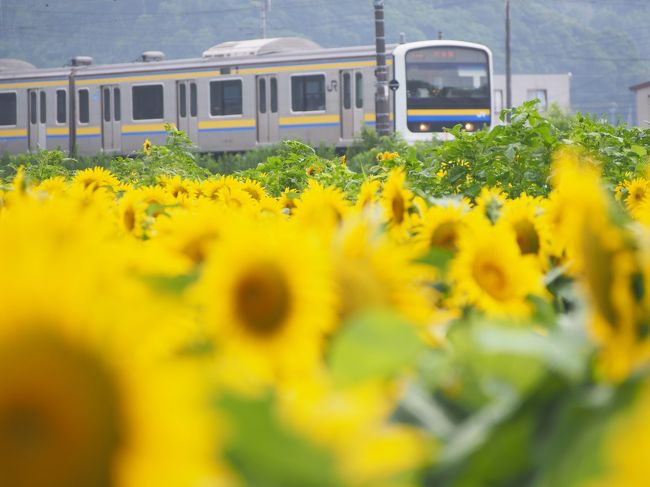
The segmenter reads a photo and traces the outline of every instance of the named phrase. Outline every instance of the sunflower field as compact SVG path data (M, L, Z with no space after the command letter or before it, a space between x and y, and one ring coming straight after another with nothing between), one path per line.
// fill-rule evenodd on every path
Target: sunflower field
M14 487L484 487L643 487L649 483L650 413L650 179L644 131L623 131L581 118L570 140L525 106L506 127L471 135L457 133L456 141L431 149L401 147L323 160L297 141L285 144L285 153L235 175L211 175L185 155L182 134L172 133L170 146L148 147L133 159L116 159L109 168L66 169L61 155L41 154L36 163L15 169L0 191L0 485Z

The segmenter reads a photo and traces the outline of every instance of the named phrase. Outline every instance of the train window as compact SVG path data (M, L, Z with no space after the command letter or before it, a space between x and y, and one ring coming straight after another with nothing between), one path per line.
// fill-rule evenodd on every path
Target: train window
M104 88L103 91L103 105L104 121L109 122L111 119L111 105L110 92L110 88Z
M46 121L46 94L43 90L40 93L40 123L45 125Z
M278 113L278 95L277 80L274 76L270 80L270 88L271 92L270 96L271 106L271 113Z
M117 88L114 88L114 120L117 121L121 121L121 93L120 88L115 87Z
M343 105L346 110L351 108L351 77L350 73L345 72L343 76Z
M186 84L182 81L179 86L179 107L180 117L187 118L187 103Z
M17 97L16 93L0 93L0 126L10 126L17 125Z
M267 107L266 84L266 78L259 78L259 112L263 114L267 113Z
M132 98L133 120L143 120L164 119L163 85L146 85L144 86L134 86L132 89Z
M243 113L242 108L242 80L228 80L226 81L214 81L210 82L210 112L212 116L239 115Z
M198 114L198 102L197 87L196 83L190 83L190 115L195 118Z
M67 94L65 90L56 90L56 122L60 124L65 124L67 121Z
M363 77L362 73L357 72L355 75L355 102L356 108L363 108Z
M79 103L79 123L85 124L89 123L89 90L83 89L78 91Z
M292 77L292 110L297 112L300 111L318 111L325 110L325 75L307 75L305 76L296 76Z
M35 91L31 91L30 94L29 104L30 112L30 123L33 125L37 123L37 95Z

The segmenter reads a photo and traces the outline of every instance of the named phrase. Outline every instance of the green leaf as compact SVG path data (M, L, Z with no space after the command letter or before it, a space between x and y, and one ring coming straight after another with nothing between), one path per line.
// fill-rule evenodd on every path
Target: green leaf
M245 487L303 487L307 486L320 487L343 486L335 472L335 463L332 455L311 443L281 423L279 417L274 413L273 400L269 397L259 400L242 398L235 396L222 396L216 404L228 421L228 437L226 441L225 452L227 458L240 476Z
M427 253L427 254L419 258L417 261L437 268L441 270L442 272L446 272L449 264L453 258L455 254L451 251L440 247L432 247Z
M146 284L153 288L157 292L169 294L181 294L190 285L194 283L199 279L199 272L191 272L193 273L173 276L143 276L142 278Z
M416 327L389 311L372 311L355 316L344 324L341 332L335 337L330 354L330 365L332 376L336 382L342 385L348 385L374 378L385 378L394 377L416 363L420 352L424 351L424 345L417 334Z
M641 146L637 145L632 145L630 149L630 151L636 154L640 157L644 157L648 155L647 149Z

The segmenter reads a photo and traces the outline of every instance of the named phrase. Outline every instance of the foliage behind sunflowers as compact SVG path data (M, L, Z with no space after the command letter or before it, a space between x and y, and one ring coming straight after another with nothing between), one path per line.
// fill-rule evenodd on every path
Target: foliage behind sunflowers
M73 171L60 153L44 153L10 177L0 193L0 431L0 479L13 486L380 486L646 486L650 471L645 457L650 440L650 197L645 162L650 143L644 131L612 127L580 117L562 131L528 105L513 112L513 125L471 135L455 132L457 140L441 146L403 147L399 141L385 140L381 149L328 158L295 141L255 168L228 176L214 176L198 165L185 136L170 129L170 143L129 159L116 159L101 167Z

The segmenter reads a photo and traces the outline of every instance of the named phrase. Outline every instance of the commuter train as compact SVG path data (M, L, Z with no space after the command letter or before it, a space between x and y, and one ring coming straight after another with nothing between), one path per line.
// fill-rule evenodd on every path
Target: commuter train
M66 68L38 69L22 61L0 60L0 153L20 153L45 149L75 150L79 155L92 155L100 152L126 154L141 148L145 138L156 144L165 143L165 124L171 124L184 131L201 150L207 152L242 151L287 139L297 139L314 144L322 143L344 147L350 144L363 126L375 125L375 46L325 49L305 38L277 38L223 43L208 49L200 59L166 60L161 52L146 51L137 62L111 65L93 65L92 58L77 56ZM492 55L487 47L466 42L435 40L387 46L387 63L391 80L390 113L392 128L409 141L426 140L459 123L469 131L491 125Z

